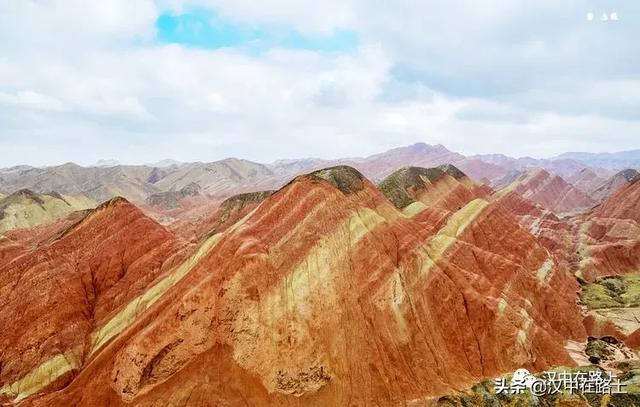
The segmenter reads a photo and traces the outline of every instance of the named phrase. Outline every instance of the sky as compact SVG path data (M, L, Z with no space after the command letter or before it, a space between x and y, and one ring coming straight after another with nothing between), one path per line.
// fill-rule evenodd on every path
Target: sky
M106 158L126 163L149 163L168 158L184 161L213 161L233 156L267 163L281 158L363 156L418 142L443 145L463 154L502 153L514 156L548 157L568 151L609 152L640 148L640 16L640 1L504 0L393 1L333 0L318 1L292 0L117 0L88 2L79 0L0 1L0 168L19 164L50 165L71 161L87 165Z

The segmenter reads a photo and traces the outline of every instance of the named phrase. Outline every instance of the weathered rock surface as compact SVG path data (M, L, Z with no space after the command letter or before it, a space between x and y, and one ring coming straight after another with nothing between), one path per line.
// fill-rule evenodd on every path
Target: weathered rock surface
M397 208L403 209L419 201L423 204L449 210L459 209L474 198L485 196L478 186L469 180L464 173L452 165L443 165L435 168L406 167L394 172L379 183L378 188Z
M600 206L594 212L593 217L607 218L626 219L632 220L636 222L640 222L640 177L635 176L629 183L612 195Z
M189 241L197 242L216 233L220 233L237 222L243 217L250 213L254 209L265 199L271 195L274 191L261 191L238 194L228 198L221 203L212 203L195 208L188 212L178 215L178 219L167 227L177 235Z
M53 241L24 253L0 268L1 325L25 320L15 331L0 333L3 348L0 392L6 400L25 398L26 405L237 405L394 405L429 396L442 395L523 366L535 370L573 363L564 346L566 339L585 340L586 333L574 298L579 286L569 271L498 203L474 196L462 192L466 181L448 173L416 190L412 211L400 211L362 175L349 167L336 167L301 176L273 194L238 197L225 204L230 215L201 239L197 248L187 249L172 234L121 199L100 207Z
M585 325L590 335L595 336L610 335L621 341L637 336L640 332L640 273L631 273L624 275L608 276L599 278L592 282L583 286L580 291L580 303L584 308L587 317ZM634 348L638 348L638 344L631 340L629 345Z
M580 287L573 273L588 282L600 276L638 271L640 195L635 181L587 214L562 219L533 199L571 190L549 177L523 182L525 197L514 187L496 193L471 181L457 167L404 168L383 179L377 188L353 167L337 166L299 176L279 190L236 195L185 223L163 228L125 200L114 199L96 209L32 229L9 232L0 242L0 326L16 327L0 334L0 401L21 401L25 405L402 405L418 400L433 400L522 367L535 371L575 364L566 341L585 342L588 335L613 335L637 349L640 333L624 329L613 318L596 317L575 304ZM624 311L633 307L624 301L636 297L628 282L618 283L603 285L613 294L601 301L621 298ZM552 201L575 208L579 199ZM441 400L463 403L458 396ZM190 246L176 234L196 243Z
M521 175L509 185L503 189L503 193L514 191L523 197L537 203L550 210L556 213L573 212L593 208L597 203L585 194L568 183L560 177L556 175L552 175L548 172L542 169L538 169Z
M596 201L601 202L605 200L624 186L628 185L630 183L640 175L636 169L627 169L617 173L610 178L593 187L590 192L590 196Z
M607 180L598 175L593 169L589 168L585 168L577 173L571 176L567 177L566 181L584 193L591 196L595 201L599 200L589 194L596 189L602 186Z
M55 389L66 385L91 357L97 345L118 332L118 323L96 336L95 327L112 320L125 306L143 310L146 304L142 301L132 303L135 297L148 290L151 284L162 274L183 260L180 254L184 247L167 230L142 214L137 208L121 198L115 198L86 213L65 229L58 229L48 242L44 241L34 247L23 248L0 265L0 326L5 327L0 334L0 400L18 400L45 389Z
M636 178L636 180L623 187L590 213L582 217L577 233L577 239L578 275L591 282L596 277L637 272L640 270L640 179Z

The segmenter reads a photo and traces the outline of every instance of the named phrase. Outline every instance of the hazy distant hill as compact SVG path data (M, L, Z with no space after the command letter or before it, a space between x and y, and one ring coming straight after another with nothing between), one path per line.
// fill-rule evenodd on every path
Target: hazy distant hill
M246 160L231 158L209 163L193 163L185 164L170 172L164 177L155 183L156 188L166 191L180 190L191 184L199 184L203 193L218 194L229 191L233 191L244 185L258 185L274 177L275 172L265 165Z
M103 201L119 195L134 201L142 201L150 194L160 191L147 181L153 169L152 167L119 165L112 167L83 167L73 163L67 163L59 166L40 168L30 168L7 171L0 171L0 190L9 193L22 189L28 189L38 193L44 193L54 191L63 194L83 194L97 201Z
M62 195L55 193L41 194L37 194L29 190L19 190L8 196L4 197L0 196L0 233L19 228L26 228L40 225L63 217L74 211L93 208L96 206L96 202L82 195Z
M555 158L562 159L571 159L592 167L599 167L613 169L640 168L640 149L613 153L594 153L572 152L564 153Z
M541 205L546 208L558 213L567 212L579 209L589 209L597 204L584 193L572 185L568 183L558 175L554 175L543 169L537 169L523 174L501 191L504 194L513 191L517 193L523 197Z
M397 148L366 157L329 160L310 158L279 160L271 164L264 164L242 159L232 158L211 162L180 163L167 158L153 165L120 165L111 161L101 161L99 166L84 167L71 163L56 166L39 168L24 165L0 170L0 191L6 195L21 189L28 189L40 194L53 191L63 194L82 194L100 202L119 195L138 203L144 202L151 196L165 192L178 191L192 184L198 185L202 194L219 198L224 198L237 193L278 188L290 181L295 176L322 168L338 165L348 165L357 169L374 182L378 182L399 168L406 166L435 167L444 164L452 164L464 171L470 178L504 186L518 177L513 174L519 174L537 168L543 168L552 174L583 184L589 182L583 176L596 174L598 178L607 179L615 172L627 168L640 167L640 150L609 154L568 153L551 159L515 158L500 154L466 156L449 150L445 146L418 143Z
M502 154L488 154L484 155L476 155L470 157L499 166L509 171L517 170L518 171L527 171L538 168L543 168L552 173L564 177L568 177L573 175L586 168L587 166L575 160L569 159L537 159L530 157L513 158Z
M639 175L638 171L634 169L626 169L615 174L615 175L604 181L599 185L592 189L591 194L592 198L598 201L603 201L628 184L634 181Z
M131 201L142 203L150 196L169 191L177 191L196 183L201 189L202 193L217 196L228 196L241 191L283 184L292 171L275 172L266 165L239 159L226 159L209 163L191 163L180 166L154 167L143 165L119 165L111 167L84 167L71 163L46 168L20 167L0 170L0 191L6 195L18 190L28 189L38 193L54 191L64 194L83 194L99 202L104 201L116 196L121 196Z
M484 177L491 179L505 174L507 170L497 165L472 158L468 158L463 155L449 150L441 145L431 145L423 143L417 143L412 145L396 148L363 158L349 158L333 160L308 159L292 160L284 160L274 163L274 169L278 172L283 171L291 171L297 174L332 165L348 165L357 169L369 178L375 181L381 180L399 168L405 166L434 167L445 164L453 164L475 179L480 179Z

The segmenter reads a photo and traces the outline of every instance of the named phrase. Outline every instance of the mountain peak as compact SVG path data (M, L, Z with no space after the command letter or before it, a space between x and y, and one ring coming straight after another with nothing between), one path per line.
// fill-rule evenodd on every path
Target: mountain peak
M447 164L432 168L425 168L412 166L404 167L394 172L381 181L378 185L379 190L397 207L401 209L416 201L415 194L419 191L427 189L429 184L434 184L444 176L449 175L457 180L466 176L464 173L451 164Z
M238 194L230 197L223 201L220 207L231 208L248 203L259 203L261 202L273 194L276 191L270 190L265 191L250 192Z
M437 167L439 169L445 173L453 177L453 178L460 179L466 177L466 174L452 164L444 164Z
M151 166L156 167L162 167L160 168L175 166L180 166L182 163L179 161L172 159L167 158L159 161L155 163L151 164Z
M637 170L633 169L625 169L616 174L615 177L619 176L625 179L626 181L631 182L638 177L639 173L640 174Z
M119 206L126 205L134 206L134 205L130 203L127 199L121 196L116 196L102 203L95 208L95 212L106 208Z
M554 175L542 168L537 168L522 175L505 189L507 192L513 190L523 197L541 205L547 209L557 213L562 213L591 208L595 203L591 198L558 175Z
M451 152L444 145L440 144L433 145L422 142L418 142L413 144L406 147L409 150L413 152L440 152L444 153L447 152Z
M120 162L116 160L112 159L100 159L95 163L90 166L95 167L114 167L120 165Z
M538 168L533 169L527 173L524 174L523 177L527 177L531 179L538 178L549 178L554 176L545 169L540 167Z
M349 194L360 191L364 188L364 182L365 178L359 171L352 167L344 165L340 165L338 166L330 167L312 172L309 176L321 179L331 184L345 194Z

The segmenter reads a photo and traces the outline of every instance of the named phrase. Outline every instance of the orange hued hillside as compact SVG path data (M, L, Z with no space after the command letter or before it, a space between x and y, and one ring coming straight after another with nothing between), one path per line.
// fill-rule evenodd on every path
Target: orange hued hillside
M6 258L0 268L0 326L13 328L1 330L0 345L2 349L1 396L4 400L21 399L45 388L54 389L67 383L92 355L94 344L106 338L91 337L94 328L110 318L118 309L128 305L165 271L184 261L184 246L162 227L142 214L140 210L123 199L115 198L80 216L75 223L63 225L54 234L31 250L23 249ZM20 236L15 236L16 245L21 242Z
M578 249L579 263L578 272L587 279L591 279L597 276L602 276L638 272L640 268L640 177L625 185L591 213L586 218L581 225L578 237L579 243Z
M428 172L416 168L392 175L395 181L381 191L353 168L337 166L297 177L277 192L254 199L241 216L228 216L229 226L210 228L193 248L122 199L115 199L93 211L56 238L1 265L3 326L21 320L20 329L0 334L3 346L0 393L5 401L24 400L26 405L283 405L396 405L462 390L483 379L525 367L536 370L575 363L564 346L567 340L583 341L587 335L574 297L579 285L567 267L482 188L451 167ZM406 196L412 202L406 206L386 197Z
M551 174L543 169L539 169L523 174L505 188L504 192L513 191L530 200L537 203L550 210L557 213L570 212L577 210L591 209L596 203L584 193L565 181L561 177Z

